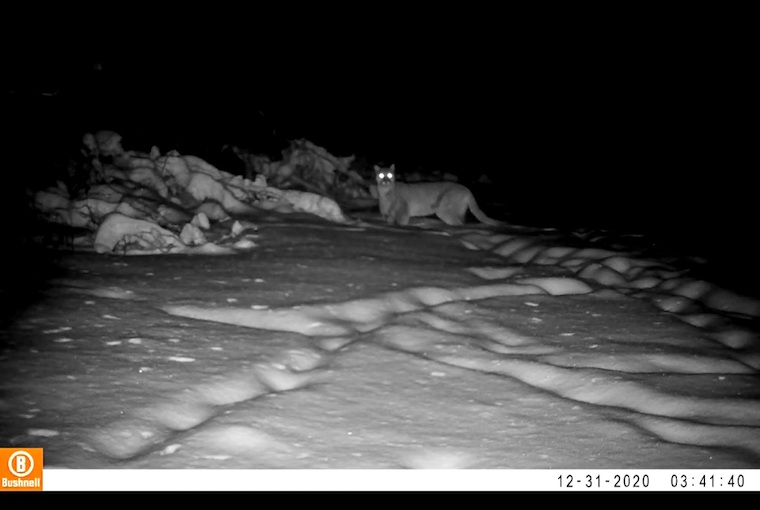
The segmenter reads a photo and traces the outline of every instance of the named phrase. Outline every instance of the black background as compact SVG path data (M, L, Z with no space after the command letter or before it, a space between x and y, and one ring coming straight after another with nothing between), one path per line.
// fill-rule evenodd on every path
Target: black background
M237 162L220 154L223 144L233 144L277 158L290 139L306 138L340 157L355 154L365 163L395 163L400 175L417 170L452 172L466 182L486 173L493 182L490 198L523 217L577 221L627 230L649 229L695 239L710 238L709 244L749 242L755 229L754 138L753 69L748 60L748 34L724 19L668 17L656 12L638 18L616 13L579 22L560 13L529 18L493 12L464 17L452 10L443 21L428 13L402 24L395 22L370 26L371 14L353 18L311 19L306 15L276 18L229 12L244 19L241 27L183 23L176 20L148 20L116 28L105 18L73 43L73 28L51 33L39 28L6 42L5 108L12 180L36 180L64 152L78 149L83 132L109 128L122 134L124 148L148 151L153 145L203 157L223 169L237 171Z

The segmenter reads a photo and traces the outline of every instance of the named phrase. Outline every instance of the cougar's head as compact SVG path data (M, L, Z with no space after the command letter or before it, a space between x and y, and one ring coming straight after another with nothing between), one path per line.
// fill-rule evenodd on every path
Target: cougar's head
M390 167L384 168L377 165L374 166L375 174L378 186L388 186L392 185L395 181L395 164L392 164Z

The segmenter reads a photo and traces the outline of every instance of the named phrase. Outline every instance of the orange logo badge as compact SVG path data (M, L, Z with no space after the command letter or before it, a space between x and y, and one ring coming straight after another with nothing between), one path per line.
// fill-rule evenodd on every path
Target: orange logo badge
M42 491L43 460L43 448L0 448L0 491Z

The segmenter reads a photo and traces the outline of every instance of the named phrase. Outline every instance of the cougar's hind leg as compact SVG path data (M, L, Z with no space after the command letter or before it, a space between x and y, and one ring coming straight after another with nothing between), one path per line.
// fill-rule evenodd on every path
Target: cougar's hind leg
M443 196L437 205L435 212L437 217L447 224L454 226L459 226L464 225L467 211L467 204L457 200L457 197L452 192Z

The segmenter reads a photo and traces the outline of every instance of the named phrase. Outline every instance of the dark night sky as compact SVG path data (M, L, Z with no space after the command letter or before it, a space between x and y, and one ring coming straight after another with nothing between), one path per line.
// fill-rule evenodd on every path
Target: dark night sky
M358 41L355 34L322 45L317 38L279 45L270 39L241 45L185 44L185 38L168 45L113 51L108 46L94 45L91 50L11 51L8 95L17 144L50 153L79 141L82 132L110 128L123 135L125 149L148 150L151 145L212 158L225 142L259 151L283 149L288 139L306 138L340 156L355 153L373 162L396 163L399 170L441 169L462 175L487 173L516 207L607 215L696 222L722 217L745 223L751 211L748 114L749 68L713 39L653 41L650 34L635 33L616 39L609 34L551 39L529 32L518 37L490 29L474 36L445 31L408 40L374 34ZM49 98L36 93L54 91L58 94Z

